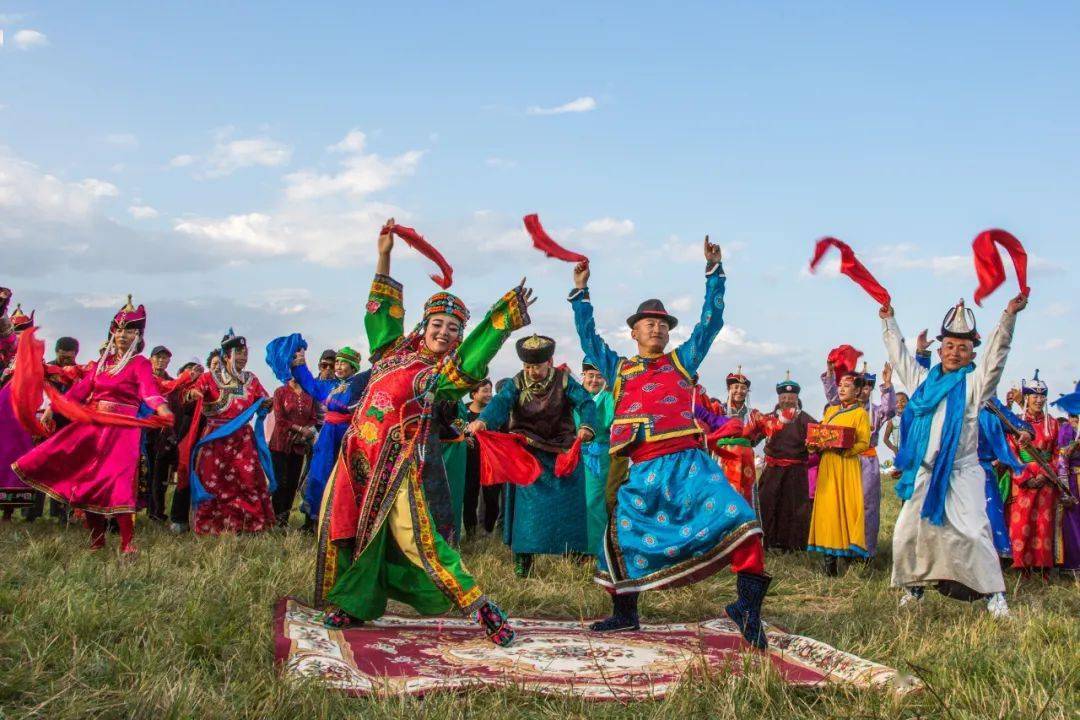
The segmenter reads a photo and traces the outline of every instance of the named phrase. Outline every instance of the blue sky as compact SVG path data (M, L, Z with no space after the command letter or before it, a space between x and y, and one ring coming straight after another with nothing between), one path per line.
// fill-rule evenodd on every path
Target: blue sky
M559 338L563 360L579 362L566 296L571 268L531 251L519 218L535 210L555 237L593 258L593 294L600 325L620 350L629 350L623 320L644 297L661 296L688 327L698 311L703 284L699 246L705 232L724 245L728 275L727 327L701 372L711 390L740 362L756 382L753 402L770 406L772 385L788 370L805 385L809 408L822 404L816 377L828 349L846 341L864 350L875 368L885 359L874 303L844 279L805 273L814 239L828 233L848 241L891 292L906 334L937 325L948 306L975 289L969 243L982 228L1001 226L1020 236L1032 257L1032 304L1021 320L1006 376L1009 383L1041 368L1054 396L1077 380L1076 304L1080 117L1080 9L1065 3L846 4L712 3L666 7L629 3L506 8L504 4L383 6L313 3L68 4L0 2L0 282L37 313L46 337L72 333L93 347L127 291L149 307L148 343L172 346L178 362L205 353L231 324L257 347L276 335L302 330L316 348L347 343L363 346L362 320L377 228L389 213L423 231L455 265L455 289L477 314L526 273L540 295L533 329ZM424 259L400 253L393 273L405 283L410 322L433 286ZM1012 280L977 314L985 335L1016 285ZM516 361L509 347L494 363L497 376L511 372Z

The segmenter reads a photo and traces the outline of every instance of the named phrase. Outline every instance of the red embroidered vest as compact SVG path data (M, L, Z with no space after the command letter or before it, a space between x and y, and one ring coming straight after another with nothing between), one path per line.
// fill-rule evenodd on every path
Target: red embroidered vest
M617 366L615 384L612 392L615 406L610 435L610 454L625 454L631 444L637 441L650 442L698 434L703 434L695 419L693 394L695 385L674 351L656 358L622 358Z

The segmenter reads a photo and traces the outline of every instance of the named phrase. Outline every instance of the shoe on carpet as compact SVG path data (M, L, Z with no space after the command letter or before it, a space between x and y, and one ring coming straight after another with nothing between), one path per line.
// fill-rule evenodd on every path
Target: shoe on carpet
M482 625L489 640L500 647L509 647L517 635L509 623L506 613L493 602L488 601L477 610L473 618Z
M603 620L595 622L590 625L590 631L600 633L635 631L640 630L639 616L635 615L614 615Z

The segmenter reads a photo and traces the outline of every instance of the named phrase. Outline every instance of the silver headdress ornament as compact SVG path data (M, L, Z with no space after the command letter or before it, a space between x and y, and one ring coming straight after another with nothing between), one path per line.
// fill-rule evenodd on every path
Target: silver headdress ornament
M940 334L936 339L940 341L947 337L971 340L976 347L982 342L977 329L974 314L971 310L965 307L964 300L960 299L958 303L947 312L943 321Z
M1039 378L1039 371L1037 368L1033 377L1030 382L1025 379L1021 381L1021 386L1023 395L1035 395L1048 396L1048 388L1046 383Z

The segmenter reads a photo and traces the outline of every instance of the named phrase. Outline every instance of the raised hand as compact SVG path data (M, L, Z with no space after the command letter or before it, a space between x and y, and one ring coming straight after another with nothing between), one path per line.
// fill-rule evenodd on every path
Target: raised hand
M892 383L893 368L889 362L886 362L883 367L881 375L883 388L891 387Z
M524 276L518 285L516 286L525 302L527 307L532 306L538 298L533 295L533 289L525 287L526 278Z
M1006 312L1014 315L1025 309L1028 303L1028 299L1026 295L1020 294L1013 298L1007 305Z
M380 255L388 255L392 251L394 243L394 238L392 229L396 223L394 218L389 218L384 224L380 231L378 242L378 251Z
M574 284L575 288L582 289L586 288L591 274L589 264L588 262L579 262L574 266L573 275Z
M884 305L879 308L879 318L884 319L893 317L895 313L893 307L890 305Z
M721 262L722 258L722 251L719 245L711 243L707 234L705 237L703 246L704 254L707 264L712 265Z
M928 329L923 329L919 334L916 340L916 351L920 353L928 351L933 341L928 339Z

